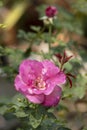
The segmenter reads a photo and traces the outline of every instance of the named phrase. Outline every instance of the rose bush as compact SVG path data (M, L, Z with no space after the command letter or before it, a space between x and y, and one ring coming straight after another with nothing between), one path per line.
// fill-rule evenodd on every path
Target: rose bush
M60 85L65 83L66 81L66 75L52 62L48 60L45 60L41 62L34 60L25 59L20 65L19 70L19 74L16 76L15 81L15 86L16 90L20 92L24 95L25 95L28 100L33 103L39 104L43 104L45 106L53 106L57 105L60 100L62 90L60 86Z

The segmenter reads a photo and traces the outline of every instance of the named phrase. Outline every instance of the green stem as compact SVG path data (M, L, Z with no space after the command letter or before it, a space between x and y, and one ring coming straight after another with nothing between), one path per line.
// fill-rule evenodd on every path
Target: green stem
M49 28L49 53L51 49L51 42L52 30L52 25L50 23Z

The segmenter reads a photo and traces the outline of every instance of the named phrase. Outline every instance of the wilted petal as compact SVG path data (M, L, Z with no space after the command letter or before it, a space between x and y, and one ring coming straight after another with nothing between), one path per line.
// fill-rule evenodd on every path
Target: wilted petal
M41 103L45 106L49 106L48 107L57 105L59 102L61 97L62 89L58 86L56 86L53 92L49 95L45 96L45 99L43 103Z

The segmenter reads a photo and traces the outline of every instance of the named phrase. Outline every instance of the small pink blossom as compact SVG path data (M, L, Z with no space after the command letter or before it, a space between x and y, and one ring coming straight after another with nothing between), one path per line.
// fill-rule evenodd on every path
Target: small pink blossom
M57 13L57 8L54 6L48 6L45 11L47 17L54 17Z
M19 70L19 74L16 76L15 81L15 86L16 90L20 92L24 95L25 95L27 99L33 103L39 104L43 104L45 106L53 106L57 105L60 100L62 90L61 89L60 85L65 83L66 81L66 76L58 67L54 65L54 63L48 60L45 60L41 62L34 60L25 59L20 65Z

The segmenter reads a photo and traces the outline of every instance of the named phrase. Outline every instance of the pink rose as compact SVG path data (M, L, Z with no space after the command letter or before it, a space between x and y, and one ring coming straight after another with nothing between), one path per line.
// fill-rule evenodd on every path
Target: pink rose
M61 89L60 85L65 83L66 82L66 78L65 74L61 71L60 70L57 66L54 65L54 63L48 60L45 60L41 62L35 60L31 60L27 59L22 62L19 68L19 74L16 76L15 81L15 86L16 90L20 92L24 95L25 95L28 100L34 103L39 104L43 104L45 106L53 106L57 105L60 99L62 90Z
M47 17L54 17L57 13L57 8L54 6L50 6L46 8L45 12Z

